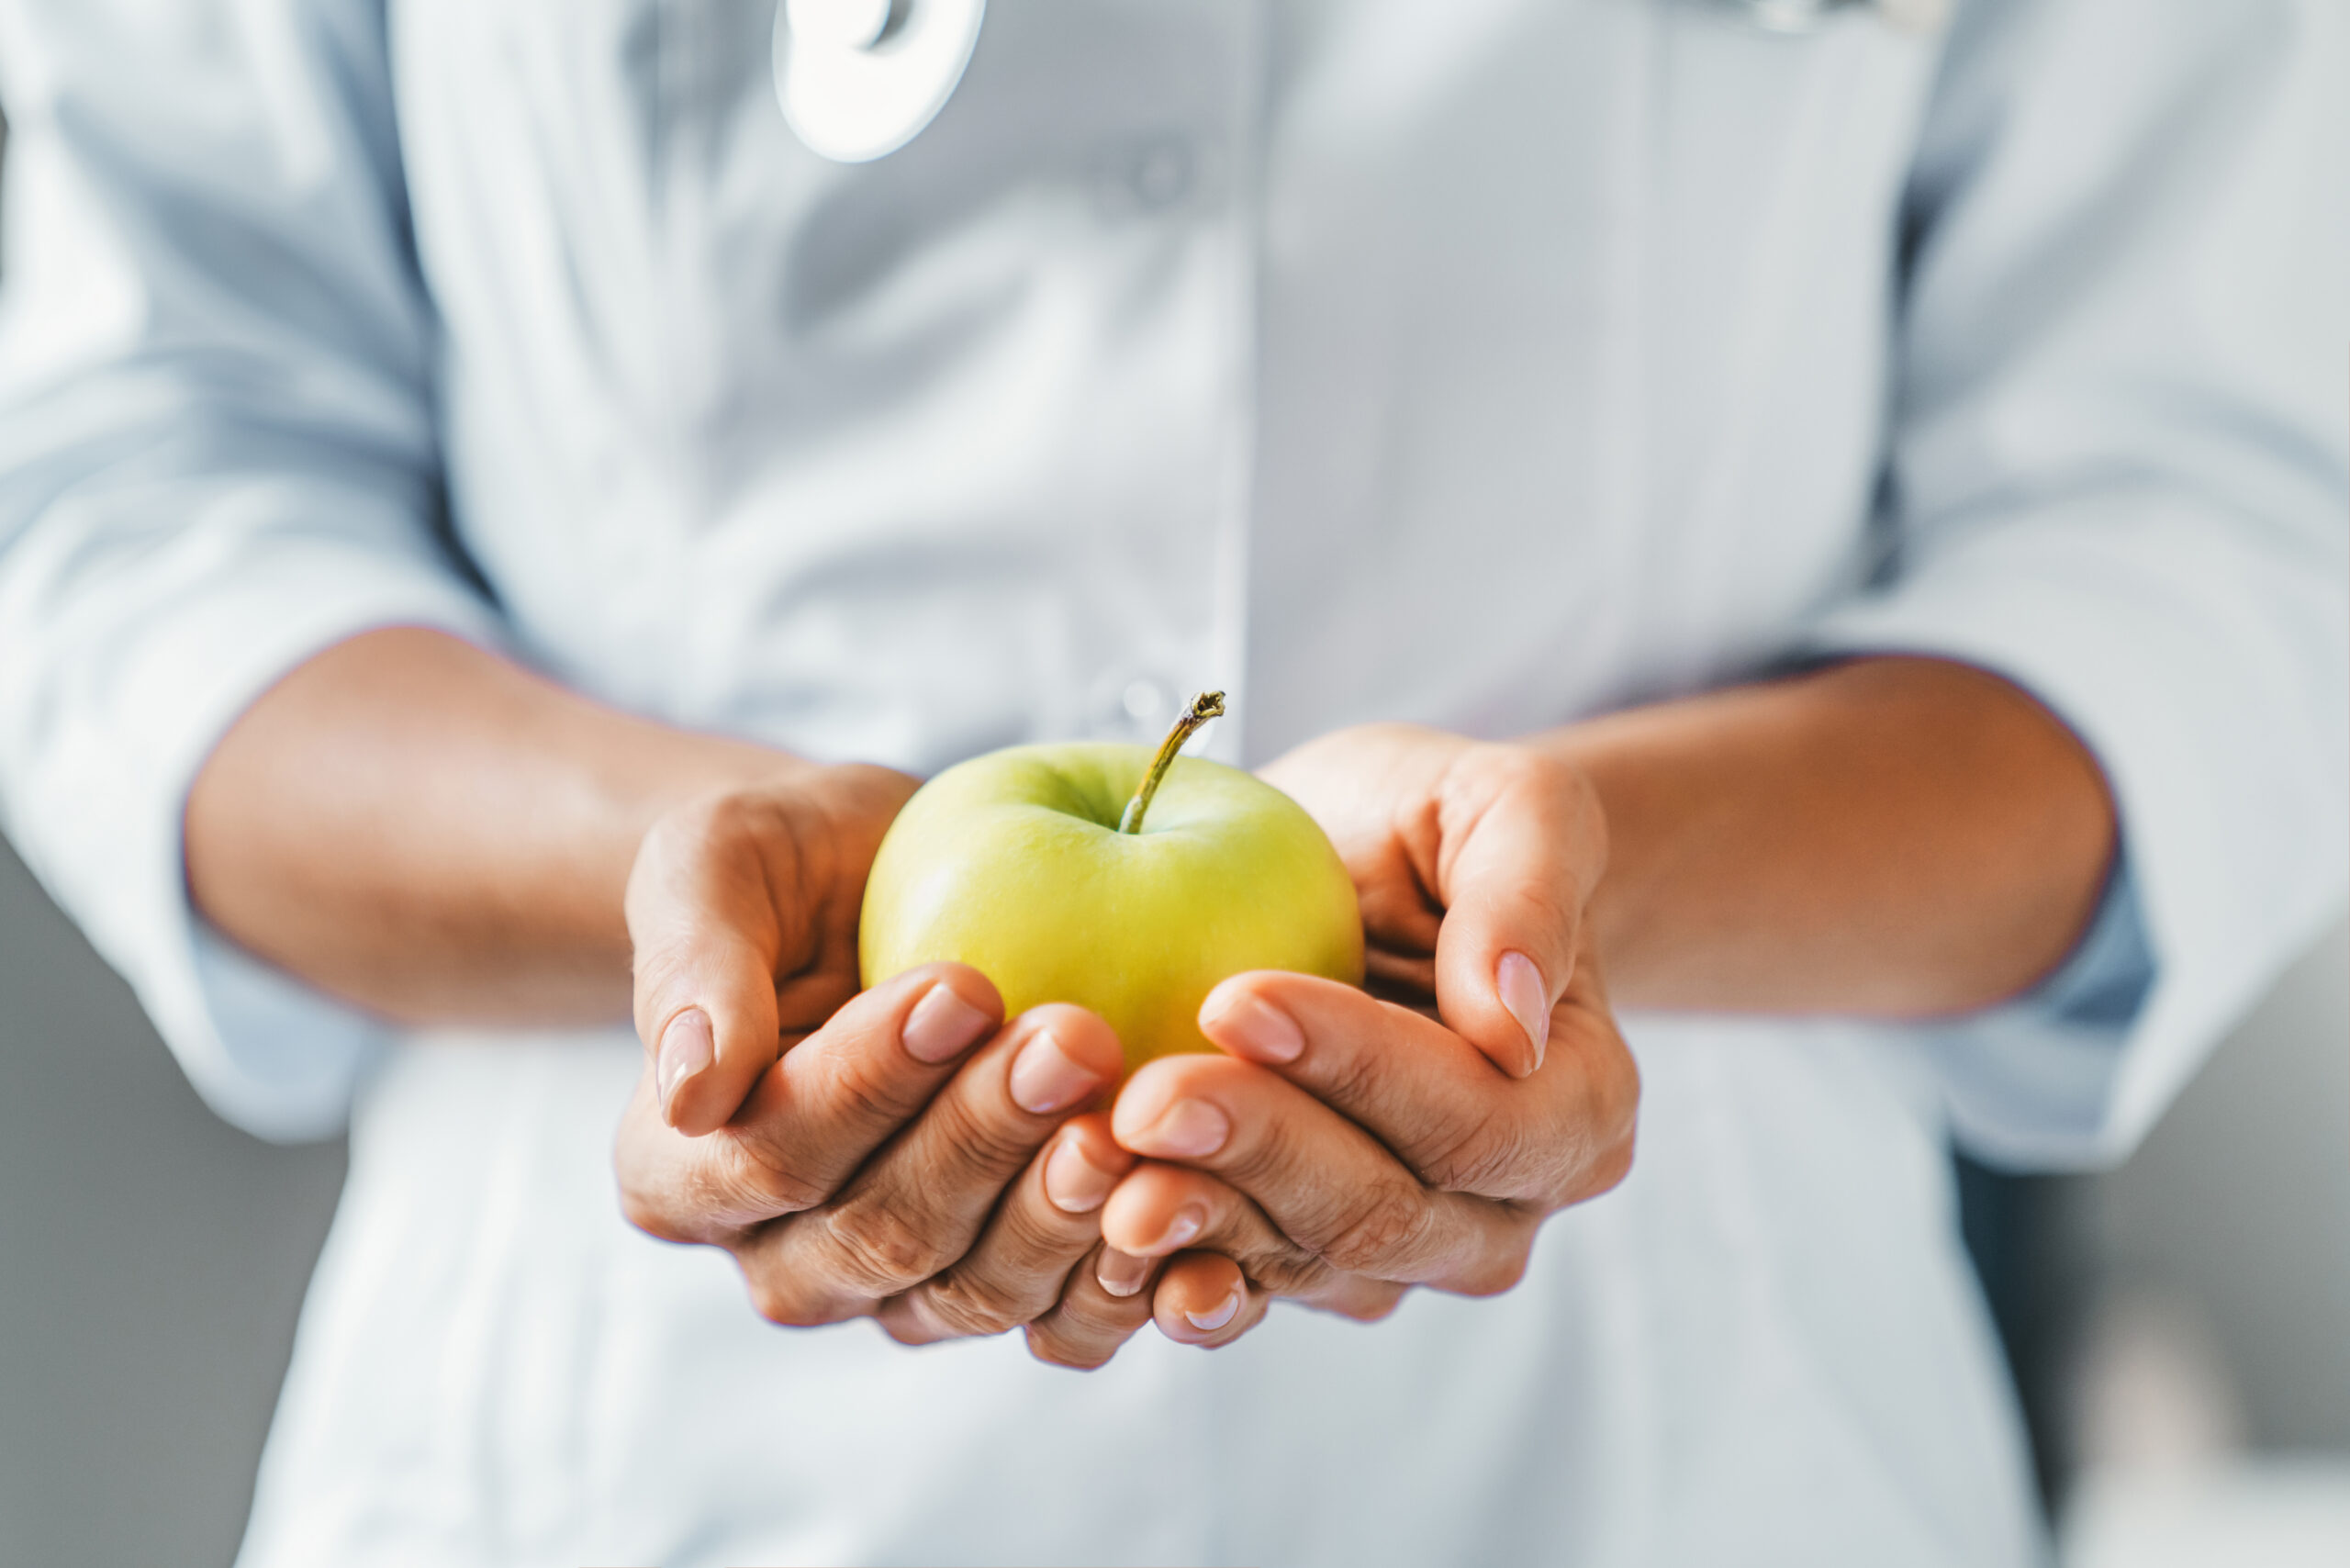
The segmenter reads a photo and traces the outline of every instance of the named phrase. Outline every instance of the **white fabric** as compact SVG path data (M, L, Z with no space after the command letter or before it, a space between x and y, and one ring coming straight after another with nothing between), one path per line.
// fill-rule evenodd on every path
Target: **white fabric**
M520 1564L1393 1563L1981 1564L2027 1562L2033 1531L2010 1412L1949 1220L1948 1167L1919 1086L1884 1070L1883 1044L1860 1031L1637 1022L1645 1088L1639 1161L1618 1193L1552 1223L1520 1288L1492 1301L1420 1295L1376 1327L1286 1309L1234 1349L1204 1355L1144 1332L1100 1374L1044 1368L1013 1338L905 1351L867 1324L782 1333L754 1318L722 1255L653 1242L614 1221L609 1137L643 1055L632 1040L441 1038L395 1052L360 1101L347 1194L314 1285L262 1480L243 1568L509 1568Z
M2350 824L2350 632L2344 632L2344 352L2350 347L2350 99L2341 6L2195 7L2135 25L2115 7L2049 6L1953 63L1918 159L1918 196L1939 212L1920 246L1907 297L1890 473L1899 555L1887 590L1837 605L1814 634L1821 645L1945 653L2006 673L2041 694L2099 754L2117 795L2159 979L2121 1051L2110 1030L2038 1016L1937 1031L1958 1128L1979 1151L2021 1165L2121 1159L2152 1124L2216 1039L2339 902Z
M966 79L930 129L887 159L845 169L794 141L769 92L770 6L746 1L0 0L0 72L13 124L0 384L0 807L30 861L132 980L212 1103L277 1136L329 1126L372 1060L343 1215L315 1288L247 1543L246 1563L1058 1560L2013 1562L2032 1550L2012 1421L1949 1228L1944 1123L2015 1159L2087 1160L2126 1148L2231 1014L2341 896L2345 853L2344 198L2342 15L2319 0L1963 6L1947 40L1853 8L1799 39L1680 0L995 0ZM2113 777L2159 975L2136 1015L2086 1022L2026 1007L1934 1033L1644 1020L1641 1159L1625 1190L1553 1225L1528 1285L1498 1303L1422 1300L1371 1330L1296 1314L1213 1358L1147 1341L1093 1379L1029 1366L1013 1342L905 1355L862 1329L779 1335L752 1321L721 1258L655 1248L617 1220L605 1148L632 1058L624 1041L385 1042L196 929L178 875L180 805L210 742L267 681L339 635L399 622L497 641L588 692L680 722L921 770L1014 739L1157 733L1179 691L1214 683L1235 696L1214 748L1249 761L1337 723L1389 715L1500 735L1829 650L1903 646L1983 661L2027 683L2094 744Z

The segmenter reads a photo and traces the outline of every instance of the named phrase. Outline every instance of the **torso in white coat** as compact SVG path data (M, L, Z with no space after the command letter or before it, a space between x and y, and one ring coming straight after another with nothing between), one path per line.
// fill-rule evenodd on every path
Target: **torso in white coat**
M1013 739L1162 728L1176 689L1224 684L1237 698L1222 746L1260 758L1335 724L1384 715L1506 734L1748 666L1865 568L1864 528L1881 461L1899 193L1935 61L1933 44L1858 14L1802 40L1761 34L1712 6L1610 1L1259 5L1256 0L996 0L962 85L927 132L879 162L843 167L800 147L773 101L764 3L403 5L392 16L403 147L426 279L446 325L445 431L458 528L532 648L572 681L635 704L835 755L929 767Z
M1336 724L1394 716L1500 736L1753 667L1869 568L1902 187L1936 46L1857 13L1803 40L1765 36L1697 4L994 0L966 80L929 130L881 162L845 168L798 145L770 94L767 4L411 0L390 10L401 141L423 273L447 332L441 386L454 525L532 657L583 689L685 722L923 770L1015 740L1156 732L1190 688L1234 693L1216 750L1252 762ZM1284 1308L1241 1347L1209 1356L1143 1337L1093 1376L1033 1364L1016 1339L907 1352L863 1324L808 1334L762 1325L722 1255L661 1247L625 1229L612 1198L608 1141L639 1056L628 1039L419 1043L396 1053L359 1103L350 1192L314 1294L260 1495L246 1564L979 1562L2007 1563L2032 1539L2014 1426L1951 1226L1938 1120L1895 1045L1852 1032L1645 1022L1632 1028L1647 1082L1637 1170L1621 1191L1552 1223L1523 1287L1495 1302L1424 1295L1370 1328Z

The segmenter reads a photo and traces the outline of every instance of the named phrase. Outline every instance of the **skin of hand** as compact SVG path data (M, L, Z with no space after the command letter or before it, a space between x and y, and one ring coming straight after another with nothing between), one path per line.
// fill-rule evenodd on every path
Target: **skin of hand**
M2094 911L2114 852L2115 812L2101 774L2080 740L2019 689L1984 671L1940 661L1886 656L1625 712L1505 746L1391 725L1348 731L1308 744L1265 770L1323 823L1358 882L1371 946L1371 997L1297 976L1252 973L1225 981L1202 1006L1202 1030L1228 1055L1152 1062L1119 1095L1113 1130L1143 1160L1111 1196L1102 1224L1110 1246L1135 1259L1166 1257L1154 1314L1169 1337L1215 1346L1248 1330L1275 1294L1371 1316L1415 1282L1476 1294L1514 1282L1542 1216L1611 1186L1628 1169L1637 1079L1611 1020L1597 954L1631 976L1630 1000L1658 1007L1920 1017L1975 1009L2025 990L2070 950ZM1514 952L1533 969L1503 972Z
M408 1024L600 1022L636 1010L648 1070L621 1123L616 1152L627 1213L651 1231L733 1249L762 1307L781 1322L818 1322L863 1312L905 1340L1024 1326L1041 1357L1096 1365L1148 1317L1149 1301L1102 1292L1097 1210L1131 1159L1109 1137L1107 1116L1080 1114L1120 1064L1105 1027L1071 1009L1040 1011L1004 1025L995 991L971 970L917 972L856 1001L855 921L872 850L915 781L884 768L821 767L765 747L660 725L592 702L489 651L430 629L392 627L358 635L317 654L255 700L207 758L185 811L186 870L195 902L215 926L256 954L364 1008ZM671 1044L666 1080L653 1046Z
M1120 1092L1113 1118L1118 1142L1145 1160L1112 1193L1101 1223L1110 1245L1135 1259L1171 1258L1154 1294L1155 1318L1169 1338L1213 1347L1253 1327L1276 1294L1361 1318L1383 1315L1415 1283L1475 1295L1506 1291L1522 1276L1537 1230L1550 1213L1612 1188L1630 1169L1639 1075L1612 1016L1586 911L1607 866L1607 829L1595 788L1572 763L1527 746L1483 744L1398 724L1340 732L1299 748L1264 771L1322 822L1357 883L1367 932L1369 991L1274 970L1235 976L1210 994L1199 1014L1203 1030L1226 1055L1170 1057L1145 1065Z
M879 769L827 769L752 744L673 729L605 708L453 636L389 627L319 653L255 700L206 762L185 809L186 876L197 908L229 938L328 991L403 1023L557 1023L606 1018L634 1003L650 1060L617 1150L631 1216L656 1233L733 1247L770 1316L810 1322L866 1311L907 1340L1025 1324L1040 1356L1091 1366L1152 1315L1174 1338L1221 1344L1256 1322L1270 1292L1375 1317L1411 1282L1495 1290L1516 1277L1540 1215L1621 1176L1636 1083L1609 1020L1597 953L1622 997L1644 1006L1915 1017L1976 1007L2023 989L2070 949L2102 887L2116 829L2102 776L2081 743L2020 690L1987 673L1926 659L1876 658L1622 712L1503 748L1387 726L1316 741L1268 771L1325 821L1356 874L1373 937L1371 996L1288 976L1238 976L1209 998L1202 1026L1229 1054L1154 1063L1104 1117L1082 1097L1041 1114L1022 1094L1060 1070L1019 1067L1046 1035L1074 1076L1115 1070L1096 1023L1071 1010L1002 1023L993 991L968 969L902 978L855 1003L847 939L865 859L912 781ZM1508 783L1500 816L1457 810L1464 779ZM1466 854L1521 819L1539 830L1509 854ZM1367 1182L1381 1204L1343 1226L1337 1202ZM1545 855L1552 881L1513 863ZM697 924L697 899L730 913Z
M1110 1259L1101 1242L1097 1211L1133 1163L1094 1106L1118 1078L1124 1056L1109 1026L1075 1006L1039 1006L1007 1023L993 985L968 966L926 965L857 994L856 916L871 856L912 781L872 769L834 770L772 788L729 791L671 812L646 834L629 882L625 907L636 955L636 1021L649 1061L616 1137L616 1163L626 1216L656 1237L723 1248L738 1260L756 1310L778 1325L810 1326L869 1316L907 1344L1023 1328L1039 1358L1070 1366L1098 1366L1149 1318L1149 1299L1101 1284L1134 1260Z

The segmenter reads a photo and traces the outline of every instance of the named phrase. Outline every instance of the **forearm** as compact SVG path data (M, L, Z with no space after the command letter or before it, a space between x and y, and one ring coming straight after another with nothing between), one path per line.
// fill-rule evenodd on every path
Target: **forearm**
M1925 659L1878 658L1610 716L1541 738L1588 771L1607 813L1610 861L1593 907L1616 1001L1640 1007L1917 1017L1967 1011L2021 992L2065 957L2093 913L2114 849L2114 811L2098 766L2074 734L2019 689L1977 669Z
M806 767L779 752L656 725L597 705L490 654L444 634L403 627L363 634L318 655L267 692L231 727L196 779L185 812L186 870L192 897L210 923L259 956L371 1011L404 1021L565 1021L629 1015L631 951L621 902L635 849L654 818L684 800Z

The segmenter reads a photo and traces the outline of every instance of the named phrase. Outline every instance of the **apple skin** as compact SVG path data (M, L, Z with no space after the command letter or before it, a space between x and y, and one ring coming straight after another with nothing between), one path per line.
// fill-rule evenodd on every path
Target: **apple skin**
M1176 757L1135 834L1115 828L1154 756L1150 748L1110 743L1017 746L979 756L939 773L910 800L887 832L869 873L859 923L860 969L867 987L923 963L952 960L975 967L999 988L1009 1017L1045 1002L1078 1003L1105 1019L1122 1040L1128 1071L1165 1053L1214 1050L1197 1027L1197 1011L1214 985L1239 971L1275 968L1361 984L1365 950L1355 887L1319 824L1289 797L1248 773L1201 758Z

